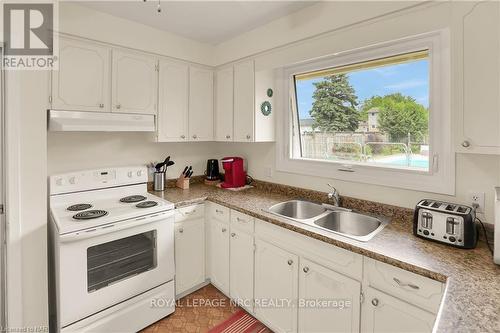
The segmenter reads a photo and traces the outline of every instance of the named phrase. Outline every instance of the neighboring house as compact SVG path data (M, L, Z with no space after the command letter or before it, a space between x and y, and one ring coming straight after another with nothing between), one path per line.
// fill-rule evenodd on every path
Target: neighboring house
M379 132L378 123L378 115L380 111L378 108L373 108L369 110L368 111L368 123L367 121L368 127L368 132Z
M320 132L319 129L313 130L312 124L313 126L314 120L312 119L300 119L300 133L301 135L307 133Z
M360 121L358 125L358 127L355 132L360 133L364 133L369 132L368 122L366 121Z

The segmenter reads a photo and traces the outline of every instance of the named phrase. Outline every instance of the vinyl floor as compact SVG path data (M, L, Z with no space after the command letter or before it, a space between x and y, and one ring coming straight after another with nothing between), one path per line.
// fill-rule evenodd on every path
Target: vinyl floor
M230 300L212 285L207 285L199 290L181 299L177 302L176 311L171 315L153 324L141 331L143 333L203 333L207 331L228 318L240 308L231 304Z

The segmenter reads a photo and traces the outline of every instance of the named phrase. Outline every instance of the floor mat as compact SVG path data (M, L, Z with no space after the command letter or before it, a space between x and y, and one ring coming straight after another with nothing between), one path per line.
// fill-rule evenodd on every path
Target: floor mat
M208 333L271 333L273 332L263 324L243 310L240 309L232 315L232 316L216 326L214 328L210 329Z

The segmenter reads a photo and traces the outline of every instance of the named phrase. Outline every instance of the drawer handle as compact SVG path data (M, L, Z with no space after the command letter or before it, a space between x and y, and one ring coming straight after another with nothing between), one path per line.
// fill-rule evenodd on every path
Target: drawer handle
M183 233L184 232L183 228L180 228L179 231L179 233Z
M420 287L411 283L405 283L401 282L398 278L394 277L393 279L399 286L404 287L409 287L415 290L419 290L420 288Z
M223 211L218 209L214 210L217 212L215 213L222 214L223 214Z
M238 217L236 218L238 222L246 222L246 220Z
M373 298L371 302L373 306L378 306L379 302L380 301L376 298Z
M195 210L192 211L183 213L186 215L191 215L195 213L197 211Z
M234 237L237 235L235 233L231 233L231 237L235 238Z
M308 273L309 272L309 268L308 267L304 267L303 270L304 273Z
M289 259L287 263L289 263L287 264L291 266L293 264L293 260Z

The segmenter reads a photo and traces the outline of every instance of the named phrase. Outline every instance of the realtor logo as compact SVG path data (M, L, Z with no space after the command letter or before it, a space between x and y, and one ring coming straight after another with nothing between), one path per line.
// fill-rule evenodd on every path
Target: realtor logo
M4 56L4 68L9 69L54 69L54 47L55 43L54 34L55 29L54 10L54 3L3 3L3 29L5 45Z

